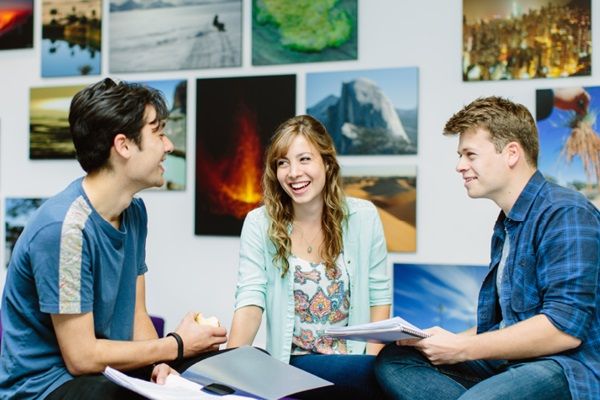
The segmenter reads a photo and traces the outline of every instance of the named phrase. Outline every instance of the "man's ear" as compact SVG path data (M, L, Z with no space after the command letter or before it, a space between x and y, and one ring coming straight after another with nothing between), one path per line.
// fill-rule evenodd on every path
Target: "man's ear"
M129 158L131 149L131 141L127 138L125 134L119 133L113 138L113 146L116 153L125 158Z
M505 148L506 153L507 157L508 166L512 168L517 165L518 161L522 159L524 155L523 150L519 144L519 143L513 141L507 144Z

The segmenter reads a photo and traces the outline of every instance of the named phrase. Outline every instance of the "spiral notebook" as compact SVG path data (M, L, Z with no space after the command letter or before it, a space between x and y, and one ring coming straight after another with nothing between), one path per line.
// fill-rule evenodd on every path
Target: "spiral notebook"
M406 339L425 338L431 336L422 330L406 321L400 317L395 317L389 319L370 323L343 327L331 327L325 330L323 335L328 336L360 341L383 343L392 342L397 340Z

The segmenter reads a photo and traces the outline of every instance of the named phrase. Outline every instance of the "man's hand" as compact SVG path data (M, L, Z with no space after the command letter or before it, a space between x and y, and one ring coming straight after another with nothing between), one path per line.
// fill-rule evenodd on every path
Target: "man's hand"
M183 319L175 331L181 336L184 344L184 357L190 357L206 351L218 350L220 344L227 342L227 330L224 328L198 324L195 320L196 313L189 312Z
M455 334L438 327L435 327L424 330L432 336L422 339L406 339L397 341L397 344L403 346L411 346L418 350L434 365L453 364L468 360L466 353L469 336Z
M164 363L156 365L153 369L151 377L151 381L161 385L163 385L168 375L171 374L179 375L179 373L168 365Z

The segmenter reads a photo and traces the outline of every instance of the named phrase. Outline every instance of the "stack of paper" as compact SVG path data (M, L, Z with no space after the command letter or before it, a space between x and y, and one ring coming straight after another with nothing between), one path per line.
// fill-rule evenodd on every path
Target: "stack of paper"
M391 342L402 339L407 339L424 338L430 335L399 317L394 317L386 320L365 324L343 327L332 327L325 330L324 335L360 341L383 343Z
M151 399L178 400L207 399L219 398L224 399L245 399L250 398L238 394L246 394L250 396L271 400L279 399L294 393L331 385L332 383L274 358L264 352L253 347L246 346L224 352L202 360L189 368L184 374L188 379L175 375L169 375L165 384L161 385L130 377L107 366L104 374L107 378L120 385ZM206 385L213 384L220 384L236 390L237 395L217 395L206 392L200 384L191 381L190 379Z
M234 395L229 395L221 396L204 392L202 386L177 375L172 374L168 376L164 385L161 385L140 379L128 376L110 367L106 367L104 374L106 377L117 384L153 400L174 400L223 399L249 399L249 397Z

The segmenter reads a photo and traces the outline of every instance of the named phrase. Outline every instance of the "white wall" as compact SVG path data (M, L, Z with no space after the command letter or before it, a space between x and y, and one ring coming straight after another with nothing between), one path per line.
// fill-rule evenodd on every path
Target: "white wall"
M501 95L522 103L535 111L535 88L598 84L596 77L544 80L462 83L461 68L462 0L359 0L359 61L258 67L251 67L250 0L244 0L243 66L238 68L123 75L120 79L189 79L188 174L188 189L184 192L142 192L149 214L147 297L149 311L167 318L167 330L173 330L184 313L193 309L217 317L228 327L232 318L239 238L207 237L194 236L194 213L195 83L195 78L297 73L297 113L305 112L304 96L306 72L415 66L419 67L419 156L389 157L344 157L341 165L374 164L417 164L418 201L417 206L417 253L390 254L390 262L486 264L488 260L489 242L497 208L488 200L472 200L467 197L454 167L456 160L456 140L441 136L442 126L453 113L478 96ZM28 156L28 100L30 87L93 83L100 77L40 79L40 33L37 29L34 50L0 51L0 216L4 211L4 197L47 197L57 192L82 173L76 161L29 161ZM103 71L107 71L107 28L104 32ZM40 21L41 0L36 0L36 22ZM0 267L0 290L4 285L5 267ZM0 260L4 260L4 244L0 249ZM598 29L594 29L594 42L598 41ZM593 54L593 65L597 65L598 56ZM262 332L257 343L265 343ZM600 22L596 14L591 25ZM105 1L105 17L109 4ZM0 240L4 243L4 228Z

